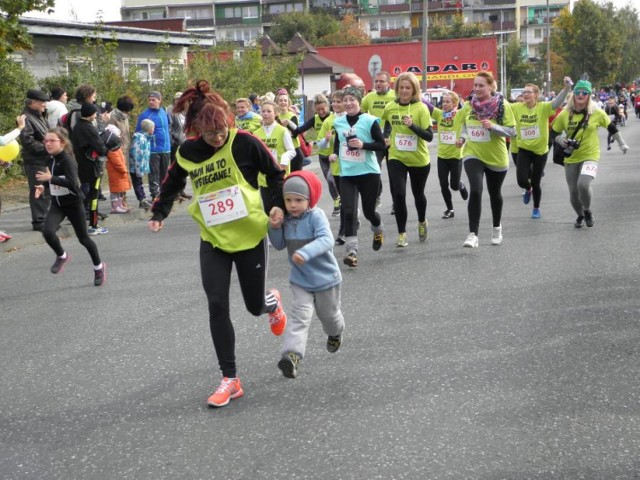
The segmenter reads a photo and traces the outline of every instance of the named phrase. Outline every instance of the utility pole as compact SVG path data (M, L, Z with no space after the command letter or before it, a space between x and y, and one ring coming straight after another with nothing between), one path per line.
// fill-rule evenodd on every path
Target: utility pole
M422 88L424 92L426 92L427 86L427 72L428 66L427 61L428 39L428 0L423 0L423 8L422 43Z

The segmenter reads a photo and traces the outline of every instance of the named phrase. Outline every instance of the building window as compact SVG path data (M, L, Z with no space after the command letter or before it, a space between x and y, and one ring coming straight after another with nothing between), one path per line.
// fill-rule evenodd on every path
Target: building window
M268 13L273 14L277 14L284 13L285 11L285 6L281 4L278 4L274 5L270 5L268 8Z
M224 9L225 14L224 17L227 18L242 18L242 7L228 7Z
M369 30L371 31L375 31L379 30L378 22L376 21L370 21L369 24Z
M534 30L534 38L537 39L542 39L542 29L538 28L537 28L535 29Z
M88 66L92 71L92 62L90 58L86 57L68 57L64 60L66 60L66 66L67 74L70 75L76 72L81 68Z
M247 7L243 7L242 10L242 17L245 18L258 18L258 10L257 6L251 6Z
M132 70L136 71L139 79L144 82L153 83L161 82L163 78L163 67L167 68L170 71L175 70L180 68L184 68L184 63L180 61L175 61L168 65L166 64L163 65L160 60L156 59L130 58L122 58L122 64L123 74L125 77L129 75Z

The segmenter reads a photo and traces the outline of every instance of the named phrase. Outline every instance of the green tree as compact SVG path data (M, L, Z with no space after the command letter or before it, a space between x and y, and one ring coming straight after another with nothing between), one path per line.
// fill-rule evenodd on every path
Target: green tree
M602 7L591 0L582 0L576 3L572 14L566 9L562 11L560 16L555 20L552 35L552 48L567 65L567 73L573 78L580 78L583 73L588 73L590 80L596 84L613 82L622 63L623 33L615 21L615 10L610 2Z
M290 41L296 33L300 33L301 36L311 44L316 44L321 37L338 33L342 25L338 20L328 13L321 12L315 13L293 12L278 15L275 19L269 32L269 36L275 43L283 45Z
M30 50L32 47L32 40L25 27L19 23L19 17L23 14L30 11L43 11L54 6L54 0L3 0L0 3L0 58L4 58L9 54L17 50Z
M441 40L461 38L468 38L481 37L487 30L486 25L480 22L465 23L461 14L454 16L451 23L446 23L443 19L439 18L429 22L428 37L431 40Z
M341 22L340 29L336 32L324 34L320 37L317 43L319 45L325 46L344 45L362 45L371 43L371 39L367 32L362 29L356 18L352 15L345 15Z
M629 5L615 12L615 21L620 31L623 32L622 38L623 44L621 51L622 59L620 66L617 72L618 76L616 80L621 81L630 82L636 79L640 73L640 57L637 55L640 50L640 24L638 16L638 10Z
M518 87L522 86L526 83L535 83L540 84L540 80L536 75L535 69L528 61L527 55L519 41L516 37L512 37L508 42L504 48L506 48L505 55L505 61L508 90L512 87Z

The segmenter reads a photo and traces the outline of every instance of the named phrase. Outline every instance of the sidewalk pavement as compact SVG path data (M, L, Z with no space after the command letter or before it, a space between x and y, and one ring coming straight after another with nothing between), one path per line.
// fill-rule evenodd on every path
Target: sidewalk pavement
M4 208L0 216L0 230L12 236L10 240L0 243L0 252L10 252L33 245L43 244L45 241L41 232L32 230L31 219L31 213L27 202L19 204L13 204ZM106 227L110 232L123 225L138 221L141 225L151 217L151 211L139 208L138 203L132 189L127 194L131 211L125 214L110 214L111 207L108 190L103 190L103 194L108 200L99 202L99 212L108 214L107 218L99 222L100 226ZM74 235L73 227L66 218L62 223L57 233L60 238L67 238ZM185 209L191 201L175 202L173 212Z
M28 246L46 243L41 232L32 230L31 221L31 215L28 203L7 205L0 214L0 230L12 236L10 240L0 243L0 252L9 252L22 249ZM111 207L108 190L103 190L103 194L108 200L99 202L99 211L110 215L99 223L103 226L111 231L123 225L135 222L142 224L151 217L151 211L138 208L138 202L132 189L127 192L127 196L130 206L134 208L127 214L110 214ZM62 223L58 232L59 238L67 238L74 235L73 228L66 218ZM321 177L322 175L319 163L315 154L311 164L305 168L312 171ZM173 214L178 211L185 210L192 200L180 203L175 201L173 209ZM191 194L191 184L187 182L187 193Z

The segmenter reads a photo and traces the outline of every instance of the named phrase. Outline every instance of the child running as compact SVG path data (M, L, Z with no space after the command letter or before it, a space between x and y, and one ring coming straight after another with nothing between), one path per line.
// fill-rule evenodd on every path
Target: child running
M71 144L65 130L59 126L46 132L44 143L47 153L51 155L46 171L36 173L36 179L40 182L48 182L52 200L44 222L43 235L48 245L53 249L57 256L55 261L50 270L54 274L61 273L71 258L63 248L56 233L57 228L66 216L71 222L78 240L87 250L94 266L94 286L102 286L106 278L106 264L101 261L97 247L89 235L85 218L85 211L76 162L72 155ZM45 185L36 185L35 190L35 197L39 198L45 190Z
M283 218L269 218L269 237L273 247L279 250L287 248L291 267L289 279L293 296L293 304L289 315L282 348L282 357L278 365L284 376L290 378L296 378L300 361L304 358L309 327L315 309L324 331L328 335L327 350L332 353L336 352L341 345L344 326L344 318L340 308L340 286L343 279L332 250L334 240L327 217L321 209L315 207L322 193L322 186L316 175L308 171L297 171L290 174L284 182L283 191L287 215Z

